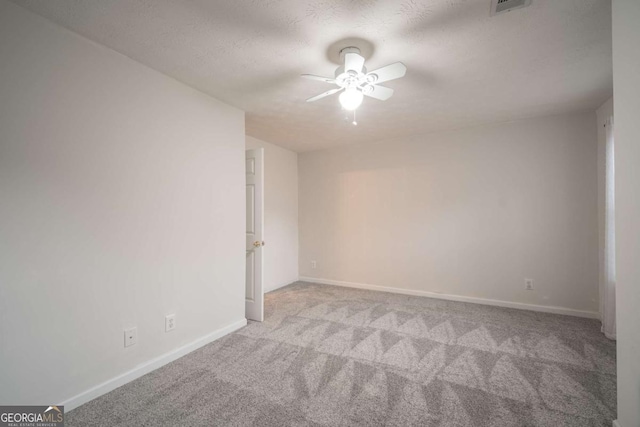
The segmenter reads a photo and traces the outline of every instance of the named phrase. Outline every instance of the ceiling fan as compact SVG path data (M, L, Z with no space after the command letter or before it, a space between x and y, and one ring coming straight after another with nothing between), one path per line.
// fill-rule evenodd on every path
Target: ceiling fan
M393 89L377 85L381 83L403 77L406 72L406 66L400 61L369 72L364 67L365 58L360 55L360 50L356 47L346 47L339 52L344 64L336 69L334 79L310 74L301 74L304 78L321 81L332 84L336 84L338 87L306 100L308 102L312 102L339 92L344 91L339 97L340 103L345 110L355 110L361 105L364 96L387 101L393 94Z

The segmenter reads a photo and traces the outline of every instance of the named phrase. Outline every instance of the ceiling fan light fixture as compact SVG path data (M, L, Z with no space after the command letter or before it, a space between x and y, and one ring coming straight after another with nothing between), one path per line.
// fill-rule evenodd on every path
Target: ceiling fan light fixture
M378 84L403 77L407 69L403 63L398 62L382 67L370 72L369 73L364 65L366 59L360 54L360 50L356 47L351 46L340 50L340 57L344 64L337 68L332 78L309 74L303 74L302 77L309 79L336 85L334 89L307 99L306 102L313 102L342 91L339 97L339 101L343 109L347 111L355 111L362 104L364 96L384 101L390 98L393 94L393 89Z
M356 109L362 104L363 98L363 93L355 87L351 87L346 89L339 97L339 101L342 106L345 110L351 111Z

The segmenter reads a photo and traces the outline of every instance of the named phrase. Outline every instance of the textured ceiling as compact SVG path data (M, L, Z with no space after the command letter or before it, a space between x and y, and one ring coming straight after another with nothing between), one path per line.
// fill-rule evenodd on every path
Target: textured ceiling
M219 1L190 0L14 0L18 4L151 67L246 111L246 134L301 152L355 142L370 141L540 115L594 109L612 94L610 0L532 0L532 6L490 18L490 0L241 0ZM405 78L385 84L396 91L392 98L384 102L367 98L358 110L358 127L348 123L335 95L310 104L303 100L333 87L327 84L298 78L301 72L332 76L336 66L332 61L346 38L360 38L370 57L365 64L369 70L400 60L409 67Z

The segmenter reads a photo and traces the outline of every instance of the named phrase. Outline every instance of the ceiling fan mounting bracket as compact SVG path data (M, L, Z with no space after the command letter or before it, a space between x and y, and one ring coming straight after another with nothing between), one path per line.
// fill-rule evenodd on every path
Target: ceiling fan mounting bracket
M371 59L374 55L375 47L371 41L357 37L347 37L336 41L327 46L325 51L326 59L337 66L344 64L344 58L340 51L353 47L355 47L360 50L359 54L367 60Z
M359 55L362 53L358 47L350 46L348 47L346 47L340 50L339 55L340 53L340 58L344 63L344 56L348 53L355 53Z

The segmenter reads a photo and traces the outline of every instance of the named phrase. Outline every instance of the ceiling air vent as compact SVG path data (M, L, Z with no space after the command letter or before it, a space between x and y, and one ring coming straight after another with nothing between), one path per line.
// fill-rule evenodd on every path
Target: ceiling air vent
M491 16L492 16L517 9L529 6L531 4L531 0L491 0Z

